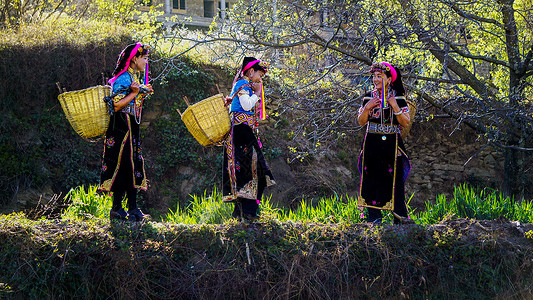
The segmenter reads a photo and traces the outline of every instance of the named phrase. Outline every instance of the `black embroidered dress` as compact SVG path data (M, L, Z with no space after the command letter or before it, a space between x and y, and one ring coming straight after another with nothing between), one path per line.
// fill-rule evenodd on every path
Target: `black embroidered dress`
M254 95L247 80L241 79L235 83L230 96L235 96L232 102L230 110L232 123L230 133L225 143L224 151L223 174L223 202L231 202L235 201L235 208L233 216L238 216L242 213L252 216L256 216L258 207L264 190L267 186L275 184L274 177L267 164L263 154L257 137L254 132L257 127L257 119L254 108L250 111L244 110L239 101L239 95Z
M103 160L102 165L100 190L105 191L110 191L127 190L131 188L147 190L147 181L145 177L144 161L141 151L141 146L138 121L141 112L137 112L138 116L136 118L136 107L141 107L140 102L143 96L140 93L130 104L120 111L114 113L111 117L104 144ZM112 100L118 102L132 91L128 88L133 81L139 83L138 73L134 72L130 67L128 70L118 77L113 84L113 93L123 91Z
M393 210L401 216L407 217L407 211L405 203L405 196L404 185L411 167L400 133L400 126L394 115L391 106L385 107L382 111L381 104L369 112L367 127L358 164L358 168L361 175L358 205L368 207L371 214L378 210ZM396 97L397 104L403 112L409 112L405 97ZM367 94L363 101L361 110L372 97L380 97L376 91Z

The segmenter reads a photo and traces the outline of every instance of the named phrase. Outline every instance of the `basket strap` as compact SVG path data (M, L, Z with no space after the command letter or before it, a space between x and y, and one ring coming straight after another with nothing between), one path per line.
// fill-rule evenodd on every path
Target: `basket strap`
M250 87L251 89L251 85L249 84L244 84L234 93L232 97L230 97L228 96L225 101L227 107L228 106L232 103L233 100L244 87Z

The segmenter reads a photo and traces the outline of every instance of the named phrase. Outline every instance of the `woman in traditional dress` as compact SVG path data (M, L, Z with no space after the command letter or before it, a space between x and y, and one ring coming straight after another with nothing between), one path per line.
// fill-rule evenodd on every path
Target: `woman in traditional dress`
M371 70L374 90L365 95L362 106L359 110L358 119L359 124L367 127L361 152L358 163L358 167L361 177L358 204L367 208L368 213L366 217L369 222L381 223L382 214L380 210L393 210L394 223L399 223L400 219L408 217L405 199L405 182L410 170L410 165L400 133L401 128L407 127L410 120L409 115L409 109L405 97L405 91L402 81L400 71L389 63L381 62L372 65Z
M262 78L267 73L267 65L259 60L252 57L245 57L240 71L235 78L230 96L232 100L230 108L231 130L228 138L225 143L223 170L223 202L234 202L233 217L239 219L254 220L258 218L257 211L265 187L275 184L273 176L266 162L261 150L262 146L256 135L258 128L258 120L266 118L263 93Z
M147 190L147 181L145 177L144 161L141 152L139 126L141 118L142 106L145 95L154 92L148 81L148 51L147 46L137 43L128 46L121 52L112 78L108 81L112 88L114 97L112 97L112 113L104 144L103 161L102 165L100 190L113 192L113 202L110 214L110 219L116 219L140 221L148 217L137 207L137 189ZM127 196L128 213L122 206L122 199ZM144 84L141 84L141 72L144 73Z

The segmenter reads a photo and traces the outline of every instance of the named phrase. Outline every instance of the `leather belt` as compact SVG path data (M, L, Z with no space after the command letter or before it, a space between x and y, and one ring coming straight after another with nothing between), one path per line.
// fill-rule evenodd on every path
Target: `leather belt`
M129 105L120 110L122 111L120 112L122 112L135 116L135 110L134 106L131 106Z
M368 122L367 128L367 132L373 133L384 134L393 134L400 133L400 129L398 125L391 125L381 124L370 122Z

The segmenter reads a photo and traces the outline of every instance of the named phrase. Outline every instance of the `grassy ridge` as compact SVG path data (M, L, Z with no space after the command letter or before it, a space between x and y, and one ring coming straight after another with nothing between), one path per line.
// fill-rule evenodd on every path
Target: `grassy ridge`
M519 228L509 221L481 221L457 219L426 227L415 225L373 227L368 224L325 224L277 221L272 219L256 224L246 224L229 221L218 225L192 225L152 222L138 224L110 222L96 219L84 221L68 220L31 220L20 214L0 215L0 298L85 298L89 299L112 298L198 299L289 298L315 299L338 298L366 299L403 297L437 299L527 298L533 296L533 227L531 223Z
M70 191L70 206L57 218L38 217L57 210L43 208L41 214L33 212L31 220L22 213L0 216L0 298L81 298L94 299L107 298L202 299L290 298L309 299L345 298L356 299L421 299L474 299L501 298L527 299L533 297L533 225L507 220L510 211L522 218L531 217L531 211L521 211L529 202L515 203L515 209L496 209L502 206L512 207L509 201L492 190L476 191L466 186L460 186L451 201L439 200L425 212L412 215L417 225L391 225L374 226L360 221L360 213L350 199L325 198L316 207L303 202L296 211L273 208L268 198L263 201L262 222L252 224L238 223L229 218L231 205L222 205L217 191L194 197L188 208L178 207L161 218L162 222L131 223L127 222L108 222L107 217L111 198L97 193L93 186L86 190L82 187ZM470 204L478 205L476 201L490 202L489 211L508 212L495 216L497 220L481 220L458 218ZM484 207L475 211L483 216ZM434 224L419 225L429 220Z

